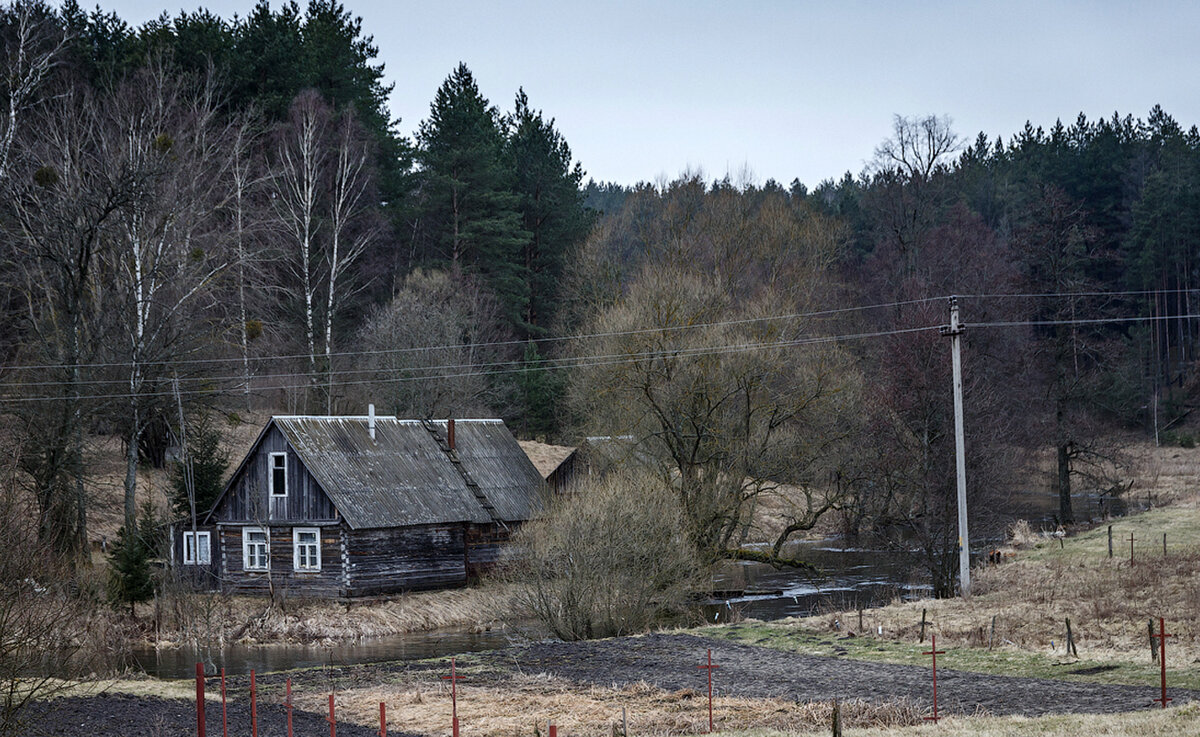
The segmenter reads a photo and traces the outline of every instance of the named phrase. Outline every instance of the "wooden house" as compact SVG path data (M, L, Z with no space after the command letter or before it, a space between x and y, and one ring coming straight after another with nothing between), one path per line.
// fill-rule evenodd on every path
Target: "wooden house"
M173 557L184 577L203 569L222 591L237 593L286 593L321 596L361 596L462 585L497 560L513 529L542 508L544 481L501 420L419 421L372 415L349 417L278 416L270 419L233 475L200 530L177 525L173 534Z
M639 450L635 438L631 435L615 436L589 436L558 465L545 479L551 494L573 493L587 479L599 479L616 469L635 465L650 467L645 454Z

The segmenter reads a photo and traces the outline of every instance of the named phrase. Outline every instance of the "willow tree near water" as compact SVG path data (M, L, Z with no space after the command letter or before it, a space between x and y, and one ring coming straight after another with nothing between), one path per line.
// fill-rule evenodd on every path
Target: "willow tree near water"
M596 336L581 343L569 392L571 405L589 435L633 435L659 473L660 491L678 495L689 540L703 559L742 558L779 565L803 563L788 559L782 546L796 533L812 528L821 516L841 503L836 490L824 482L843 456L839 452L860 396L856 373L841 349L815 340L821 328L805 313L821 305L841 234L833 224L776 194L742 193L730 189L708 192L696 179L676 183L661 194L644 192L626 203L625 223L599 229L582 253L583 262L607 262L616 276L607 296L593 291L595 316L581 331ZM782 509L770 550L745 549L757 506L771 496ZM624 261L630 241L638 241L645 258L639 265Z

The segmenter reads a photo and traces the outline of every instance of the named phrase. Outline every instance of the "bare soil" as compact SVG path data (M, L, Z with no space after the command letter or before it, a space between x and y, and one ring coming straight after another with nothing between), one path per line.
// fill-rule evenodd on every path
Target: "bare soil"
M713 663L720 666L713 677L716 691L729 695L806 701L840 699L891 700L910 699L932 708L930 668L887 664L790 653L761 647L724 643L691 635L654 635L579 643L543 642L519 649L512 648L482 655L482 659L503 664L506 660L525 671L542 671L577 682L604 686L646 682L668 691L705 688L704 672L696 667L705 662L707 649L712 649ZM1157 707L1158 690L1144 687L1065 682L1056 680L985 675L938 668L939 713L1009 715L1034 716L1059 713L1111 713ZM1176 705L1200 697L1200 693L1170 689L1168 694Z
M843 658L795 654L762 647L722 642L685 634L654 634L645 636L578 643L543 641L458 658L478 699L491 687L501 694L519 680L527 684L531 675L547 674L549 683L569 683L580 689L637 685L672 693L686 692L700 698L706 691L705 672L699 668L710 648L715 665L714 685L717 696L761 699L769 703L859 699L871 702L911 702L928 711L932 706L929 668L853 661ZM939 713L1037 716L1070 713L1111 713L1156 708L1157 689L986 675L939 669ZM281 704L285 678L290 677L299 702L309 707L293 712L297 734L320 734L329 728L320 705L330 690L341 693L392 684L438 684L449 663L440 660L331 668L258 675L260 735L282 735L286 722ZM29 734L80 737L107 734L161 737L194 734L195 709L189 701L115 695L58 699L33 705L28 713ZM249 732L248 677L228 679L230 730L242 735ZM376 733L375 728L339 722L338 734L361 737ZM1173 706L1198 699L1200 693L1170 688ZM220 729L220 705L209 701L207 723ZM395 724L403 723L403 710L393 707ZM209 693L215 693L216 681L209 680ZM372 719L359 717L365 725Z
M151 697L137 697L120 694L103 694L92 697L72 697L34 704L27 715L25 733L31 737L121 735L125 737L193 737L196 733L196 711L194 702ZM257 705L258 733L261 737L280 737L286 734L287 717L283 705L261 702ZM298 735L322 735L330 730L326 715L294 708L292 715L294 733ZM250 705L230 702L227 708L229 734L246 735L251 733ZM222 714L220 704L209 701L206 713L206 730L209 735L222 735ZM378 737L378 729L338 721L337 734L343 737ZM389 727L388 734L400 737L417 737Z

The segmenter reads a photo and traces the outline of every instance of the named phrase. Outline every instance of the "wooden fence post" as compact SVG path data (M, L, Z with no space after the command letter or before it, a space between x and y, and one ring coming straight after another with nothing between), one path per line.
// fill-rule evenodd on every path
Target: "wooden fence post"
M920 630L919 643L923 643L924 639L926 624L926 618L927 610L923 608L922 612L922 616L920 626Z
M1108 543L1108 556L1110 559L1113 558L1113 526L1109 524L1107 529Z
M196 694L197 716L197 737L206 737L205 712L205 694L204 671L203 663L196 663Z

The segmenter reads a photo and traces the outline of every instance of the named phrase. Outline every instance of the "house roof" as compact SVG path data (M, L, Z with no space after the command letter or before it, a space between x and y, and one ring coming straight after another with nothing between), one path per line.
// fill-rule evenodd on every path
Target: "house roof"
M451 451L420 421L377 415L375 439L371 438L366 416L276 416L269 422L278 428L351 528L358 529L454 522L520 521L530 518L540 506L541 477L501 420L456 420L456 450ZM446 422L441 422L439 430L444 439Z

